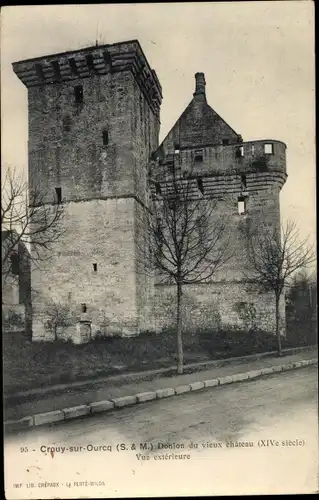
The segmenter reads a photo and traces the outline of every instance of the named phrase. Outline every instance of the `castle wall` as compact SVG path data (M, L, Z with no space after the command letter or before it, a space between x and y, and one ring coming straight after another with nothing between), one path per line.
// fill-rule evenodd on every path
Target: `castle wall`
M259 141L255 143L243 143L246 155L239 162L234 155L234 148L226 146L221 153L224 161L210 163L208 157L212 155L210 150L218 151L218 148L203 148L203 162L197 169L191 166L192 151L187 149L180 151L181 161L175 160L174 165L178 169L176 174L191 184L190 195L194 201L202 199L203 204L212 203L215 207L212 213L211 228L219 220L223 221L226 227L220 242L221 247L228 240L227 254L231 257L214 274L209 285L199 283L201 276L194 285L185 285L185 314L192 328L209 328L216 323L212 310L216 312L222 324L227 327L231 325L245 328L243 321L239 318L237 309L240 302L253 305L256 310L256 319L258 328L271 332L275 332L275 302L274 295L270 293L261 293L249 280L253 279L254 274L249 261L247 231L262 227L268 231L280 231L280 207L279 200L280 190L285 179L284 144L278 142L274 144L274 155L268 158L264 154L264 145L267 141ZM176 302L172 287L162 284L162 276L156 280L155 302L156 312L156 330L169 326L174 326ZM155 177L164 194L171 177L169 170L165 181L165 160L163 167L155 167ZM285 301L283 295L280 302L281 332L285 335ZM238 198L244 193L246 203L245 213L238 214ZM259 170L251 164L257 159L267 161L267 168ZM198 178L202 181L203 192L198 191ZM192 172L192 178L184 177L183 172ZM245 186L243 186L241 171L245 174ZM250 154L254 145L254 159ZM218 175L224 169L225 175Z
M83 316L92 321L92 334L105 334L120 333L128 335L136 332L138 324L136 308L136 290L134 256L134 198L122 199L94 200L79 203L71 202L65 205L66 212L63 222L65 233L50 252L50 260L41 262L40 269L34 266L32 270L33 316L33 340L50 340L54 335L52 329L46 327L47 320L51 318L53 310L58 309L69 327L73 327ZM83 315L82 304L86 304L87 312ZM93 264L97 266L95 272Z
M230 194L225 201L211 202L217 205L212 214L212 227L218 220L222 220L226 226L222 237L218 243L221 247L228 241L226 253L229 258L213 275L209 284L200 283L200 277L195 285L185 285L186 316L191 328L209 328L215 324L215 311L220 316L221 324L226 327L230 325L241 327L245 326L238 316L235 305L243 301L256 307L256 317L258 328L271 332L275 332L275 304L274 293L262 293L252 284L247 281L253 277L249 260L246 230L254 225L257 227L261 224L268 229L280 228L279 201L279 188L274 185L267 190L250 193L247 204L247 214L238 215L237 206L237 194ZM161 284L161 277L156 280L154 304L156 320L155 325L157 331L166 326L174 326L175 318L176 299L174 287ZM281 324L281 332L285 334L285 317L284 296L282 296L280 308Z
M10 274L7 276L5 276L5 272L3 269L2 284L2 303L9 305L19 305L19 277Z
M154 298L154 279L149 264L149 240L147 218L146 213L149 203L149 189L148 185L149 165L150 154L158 147L159 121L150 108L144 96L142 95L136 82L135 81L134 88L132 129L134 174L134 181L138 191L141 203L136 203L134 216L135 224L135 255L136 291L136 305L139 324L139 331L154 330L153 296Z
M194 332L206 329L212 331L220 328L225 329L237 328L245 330L258 329L271 333L275 333L275 298L273 293L260 293L244 282L221 281L207 284L184 285L182 302L184 311L183 316L184 320L183 325L184 331ZM155 285L155 328L158 333L166 328L176 328L176 287L167 285ZM283 296L280 302L280 332L285 335L285 302ZM255 310L251 320L245 320L240 310L243 305L248 312L251 304Z
M134 184L131 125L132 117L132 107L133 77L129 72L112 74L99 75L60 84L29 88L29 172L31 185L45 194L45 201L50 202L57 201L55 187L62 187L62 200L75 201L103 197L137 195L137 188ZM79 84L83 86L83 104L76 104L73 95L74 87ZM108 133L108 145L103 144L103 131Z

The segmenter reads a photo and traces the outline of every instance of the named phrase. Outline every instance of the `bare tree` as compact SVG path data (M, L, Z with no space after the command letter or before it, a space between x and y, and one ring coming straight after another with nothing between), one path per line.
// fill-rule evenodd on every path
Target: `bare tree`
M183 326L182 309L183 289L184 285L199 283L209 283L216 271L220 269L231 256L229 249L229 236L227 232L227 225L226 216L217 211L217 205L220 200L210 198L201 193L203 189L200 179L189 175L185 177L177 177L175 174L160 184L153 180L157 194L152 198L147 219L150 241L150 262L156 273L161 277L162 281L176 286L176 317L178 373L183 373L184 358L183 351Z
M49 258L49 253L42 250L50 250L52 244L58 240L63 233L63 229L61 224L64 213L62 204L49 204L45 202L46 193L41 191L36 185L30 191L25 178L14 169L7 167L3 171L1 193L2 200L1 207L1 221L2 229L5 233L5 238L2 247L2 267L3 273L10 273L11 266L10 262L19 244L24 244L27 248L31 248L31 261L36 262Z
M262 290L273 292L275 299L275 311L276 333L278 355L282 356L280 325L279 303L284 290L290 283L295 273L299 270L308 267L315 259L315 254L307 239L299 240L299 231L294 221L288 221L281 226L280 231L276 228L269 229L264 227L256 229L249 229L247 232L249 263L249 269L253 274L252 279L260 286Z
M59 327L66 327L72 324L71 317L71 312L68 306L59 302L57 302L52 299L50 299L47 306L45 322L45 327L49 329L54 335L54 341L60 340L59 333Z

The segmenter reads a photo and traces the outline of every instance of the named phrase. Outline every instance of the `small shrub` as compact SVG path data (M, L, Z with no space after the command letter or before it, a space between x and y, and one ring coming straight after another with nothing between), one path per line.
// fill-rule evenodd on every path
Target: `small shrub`
M256 318L257 314L256 309L253 303L250 303L241 301L236 303L235 302L234 309L238 315L239 319L243 322L244 329L248 331L252 331L257 329L257 323Z
M7 326L23 326L24 324L24 320L21 314L16 313L15 311L10 309L8 312L8 314L4 322L6 325Z
M58 327L67 327L72 325L72 315L69 307L59 302L54 302L56 301L51 300L45 312L46 316L50 319L46 319L44 323L44 327L54 333L55 340L58 340Z

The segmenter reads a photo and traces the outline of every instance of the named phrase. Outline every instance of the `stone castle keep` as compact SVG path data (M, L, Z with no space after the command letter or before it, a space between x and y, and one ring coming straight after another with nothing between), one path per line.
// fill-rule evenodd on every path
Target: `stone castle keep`
M68 308L70 315L63 327L64 335L80 342L87 336L115 334L130 335L147 330L159 331L174 321L174 288L155 281L143 271L143 263L136 257L140 242L147 238L147 229L139 224L141 212L148 206L154 184L150 177L160 186L162 169L177 169L182 174L190 169L197 172L193 187L201 196L212 197L218 193L227 193L233 202L219 209L226 212L231 224L232 244L236 249L233 257L211 283L185 286L185 300L190 326L211 325L217 312L222 324L241 325L235 306L238 302L254 304L260 327L269 331L274 331L275 313L273 295L261 294L245 283L242 266L245 249L242 227L251 216L267 227L280 227L279 195L286 178L286 145L276 140L262 140L246 142L207 104L205 90L206 85L204 73L196 73L193 98L163 142L159 146L160 112L162 90L155 71L151 69L137 40L109 45L99 46L12 63L14 71L28 90L29 130L29 183L42 191L48 204L62 203L65 211L63 236L52 249L51 259L32 269L33 340L53 340L55 335L48 325L48 310L54 302ZM284 322L284 300L280 311Z

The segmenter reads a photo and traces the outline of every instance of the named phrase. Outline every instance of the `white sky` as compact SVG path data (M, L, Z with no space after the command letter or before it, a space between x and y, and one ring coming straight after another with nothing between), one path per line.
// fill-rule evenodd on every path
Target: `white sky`
M97 37L100 43L112 43L133 39L138 39L151 65L156 71L163 88L163 101L161 113L161 140L163 139L191 99L194 88L194 74L198 71L205 73L208 103L246 140L263 139L277 139L287 143L287 164L288 178L281 195L281 209L283 218L292 218L298 223L302 236L311 235L311 242L315 242L315 110L314 13L313 1L258 1L252 2L88 5L30 6L15 6L2 8L1 60L2 86L1 90L2 108L2 164L12 165L27 171L27 90L12 71L11 63L23 59L94 45Z

